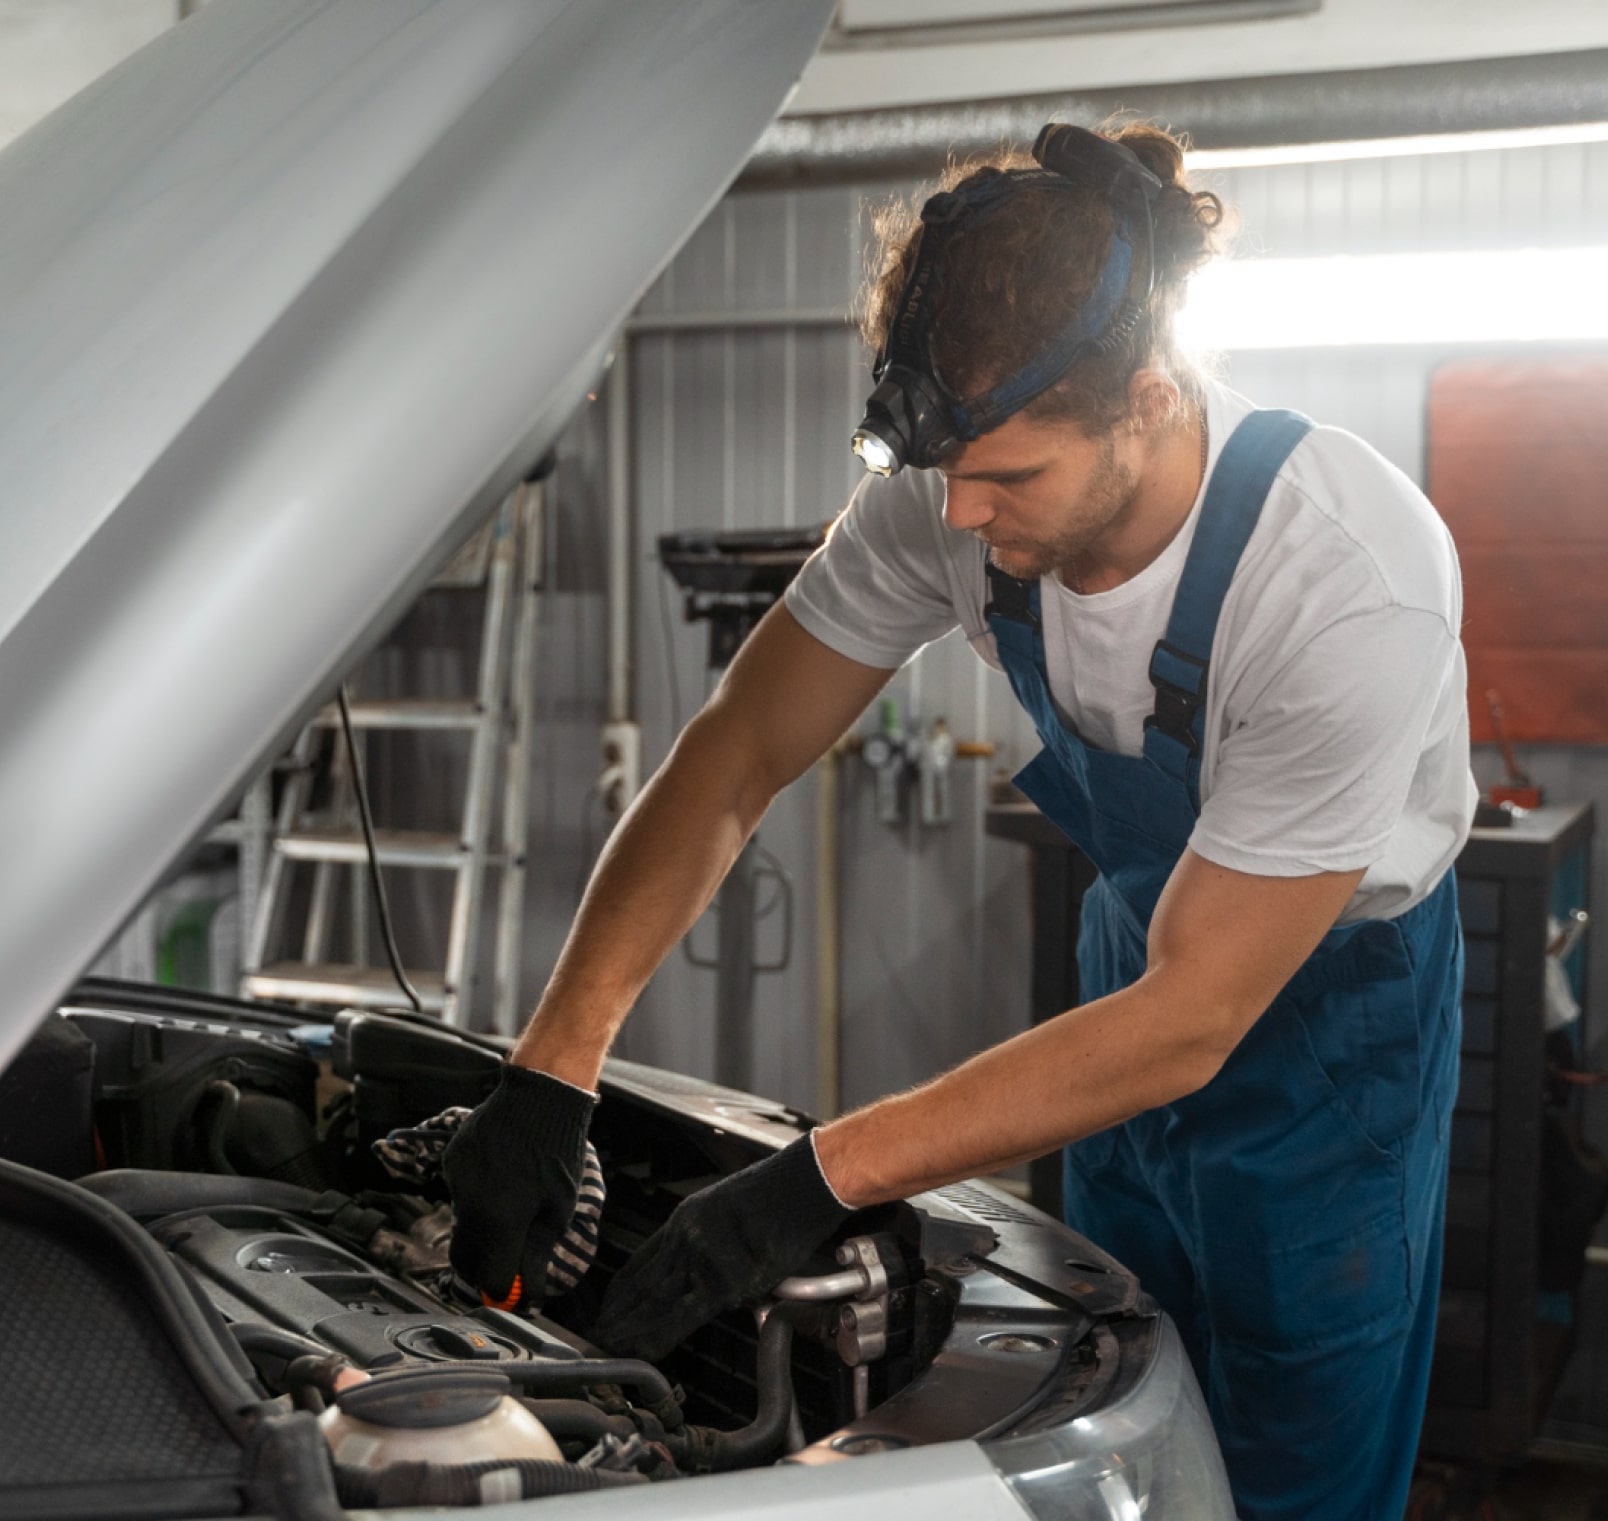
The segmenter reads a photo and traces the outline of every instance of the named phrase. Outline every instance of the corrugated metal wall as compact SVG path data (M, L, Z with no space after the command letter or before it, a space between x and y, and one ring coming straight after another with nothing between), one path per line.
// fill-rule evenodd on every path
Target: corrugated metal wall
M718 208L642 306L644 321L709 317L707 331L643 332L630 345L637 509L636 690L648 764L661 760L681 719L708 689L705 627L682 622L678 598L653 558L658 534L682 529L792 526L825 522L840 510L860 472L846 445L866 392L866 364L849 329L812 323L753 331L720 330L727 313L848 311L860 282L864 223L857 191L818 190L733 196ZM1014 848L984 840L980 823L990 764L964 761L955 776L957 822L943 829L876 822L870 772L851 756L842 763L838 821L842 875L842 1096L851 1104L915 1081L1022 1026L1026 1016L1025 861ZM792 965L757 982L755 1086L805 1108L815 1108L817 778L810 774L777 801L759 836L795 882ZM962 646L946 640L897 677L889 689L908 726L945 718L958 738L1003 738L1018 762L1028 757L1027 730L1003 689ZM675 956L656 978L628 1028L622 1050L631 1056L712 1072L715 975ZM782 946L779 908L760 928L760 956L769 958ZM692 937L700 955L713 954L715 929L706 921Z
M789 525L823 520L839 509L857 477L846 443L865 390L865 367L853 335L813 325L795 330L655 332L631 340L637 522L635 619L636 691L648 765L662 759L674 730L673 689L683 719L706 688L703 628L686 626L651 553L656 534L677 529ZM853 1103L919 1079L1018 1029L1027 1018L1028 932L1025 855L980 832L989 765L965 762L957 778L957 822L945 831L887 827L875 821L869 775L853 759L845 764L840 813L844 1098ZM1205 179L1243 212L1242 249L1277 256L1608 242L1608 145L1596 144L1219 171ZM572 434L558 486L562 535L575 545L547 620L554 638L545 667L564 740L545 755L537 802L539 866L527 967L534 997L573 903L573 875L582 854L578 801L592 777L590 732L602 719L596 418ZM649 316L848 309L859 286L866 229L861 193L846 188L734 195L720 205L643 304ZM1297 407L1363 435L1412 477L1421 478L1426 379L1450 349L1384 348L1225 355L1228 381L1258 401ZM778 802L761 836L796 881L793 966L759 981L757 1086L807 1108L814 1103L814 778L806 777ZM958 736L998 742L1002 767L1030 758L1032 737L1001 682L953 639L927 650L889 689L919 721L945 716ZM655 979L626 1032L623 1053L708 1074L713 1068L713 975L674 958ZM1523 757L1557 797L1592 797L1608 808L1608 756L1555 750ZM1608 880L1600 867L1596 902L1608 905ZM706 955L712 950L713 928L698 931Z

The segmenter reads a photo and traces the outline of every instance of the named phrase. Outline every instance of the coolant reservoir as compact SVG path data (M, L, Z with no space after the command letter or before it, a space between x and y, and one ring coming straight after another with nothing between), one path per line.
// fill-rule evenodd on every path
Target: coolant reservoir
M319 1420L337 1463L375 1471L399 1461L459 1465L494 1459L564 1460L559 1446L539 1420L510 1396L507 1377L492 1371L423 1368L379 1377L341 1391Z

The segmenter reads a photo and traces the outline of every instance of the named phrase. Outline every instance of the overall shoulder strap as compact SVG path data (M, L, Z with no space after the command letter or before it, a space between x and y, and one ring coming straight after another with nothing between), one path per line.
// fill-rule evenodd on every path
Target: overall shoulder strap
M1153 650L1149 675L1156 692L1155 709L1145 722L1144 756L1188 787L1192 803L1199 812L1198 781L1210 655L1222 603L1273 481L1295 447L1313 426L1310 419L1289 410L1258 410L1244 418L1223 447L1208 484L1197 528L1174 598L1166 633Z

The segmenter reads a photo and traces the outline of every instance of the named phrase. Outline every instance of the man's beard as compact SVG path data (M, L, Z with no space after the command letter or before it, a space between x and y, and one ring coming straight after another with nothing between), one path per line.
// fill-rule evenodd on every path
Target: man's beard
M989 545L988 557L995 566L1016 580L1029 581L1050 575L1072 564L1128 507L1137 492L1137 474L1117 464L1114 440L1108 436L1078 504L1076 520L1041 542L1015 545L1002 549Z

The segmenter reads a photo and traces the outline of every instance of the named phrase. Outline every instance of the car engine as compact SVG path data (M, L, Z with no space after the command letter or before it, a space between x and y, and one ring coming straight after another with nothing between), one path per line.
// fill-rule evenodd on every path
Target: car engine
M1007 1428L1050 1394L1060 1417L1111 1381L1123 1358L1115 1340L1100 1358L1092 1308L1135 1308L1137 1286L1092 1248L1080 1270L1085 1295L1011 1293L1036 1268L1006 1247L1042 1218L975 1184L861 1214L764 1304L730 1310L655 1365L609 1356L586 1338L610 1275L687 1194L797 1136L809 1122L784 1106L653 1069L611 1062L592 1132L609 1195L591 1271L537 1314L514 1314L475 1303L449 1271L451 1207L443 1189L398 1181L375 1156L374 1141L488 1092L502 1053L496 1043L407 1016L349 1011L324 1024L290 1011L131 986L81 988L0 1083L0 1150L6 1219L30 1230L52 1211L109 1207L112 1235L135 1222L143 1267L112 1277L162 1276L211 1342L190 1361L226 1371L254 1402L245 1450L281 1417L287 1431L315 1423L339 1507L473 1504L638 1484L780 1462L814 1463ZM241 1507L157 1483L143 1512L126 1472L134 1455L107 1442L101 1489L62 1506L53 1439L0 1469L6 1514L227 1514ZM107 1297L73 1270L31 1271L40 1242L14 1243L34 1322L56 1299ZM138 1356L106 1354L122 1333L102 1326L91 1359L110 1409L141 1398ZM962 1321L972 1325L966 1360L941 1355ZM280 1467L319 1467L302 1435ZM48 1366L76 1401L81 1380L56 1358ZM51 1181L28 1166L78 1181L41 1200ZM274 1500L275 1514L316 1514L318 1509ZM304 1475L303 1491L327 1491L326 1475ZM86 1421L53 1414L51 1432ZM94 1248L103 1280L111 1257Z
M4 1079L28 1099L26 1122L0 1123L0 1155L43 1167L133 1221L193 1294L227 1357L266 1408L311 1413L329 1446L341 1506L474 1503L652 1481L777 1462L821 1462L852 1453L976 1433L988 1414L970 1402L949 1431L854 1433L930 1368L954 1326L962 1282L1000 1239L983 1215L1011 1207L973 1187L972 1207L930 1212L905 1204L865 1212L763 1305L731 1310L655 1366L610 1356L586 1339L609 1276L688 1193L797 1136L808 1122L784 1106L629 1063L612 1063L592 1132L609 1192L594 1265L572 1290L528 1316L471 1303L447 1262L453 1213L444 1190L400 1183L375 1157L375 1140L486 1093L501 1057L498 1045L421 1019L350 1011L323 1025L286 1011L119 985L73 998ZM1019 1410L1049 1365L1018 1353L999 1357L1009 1375L999 1412Z

